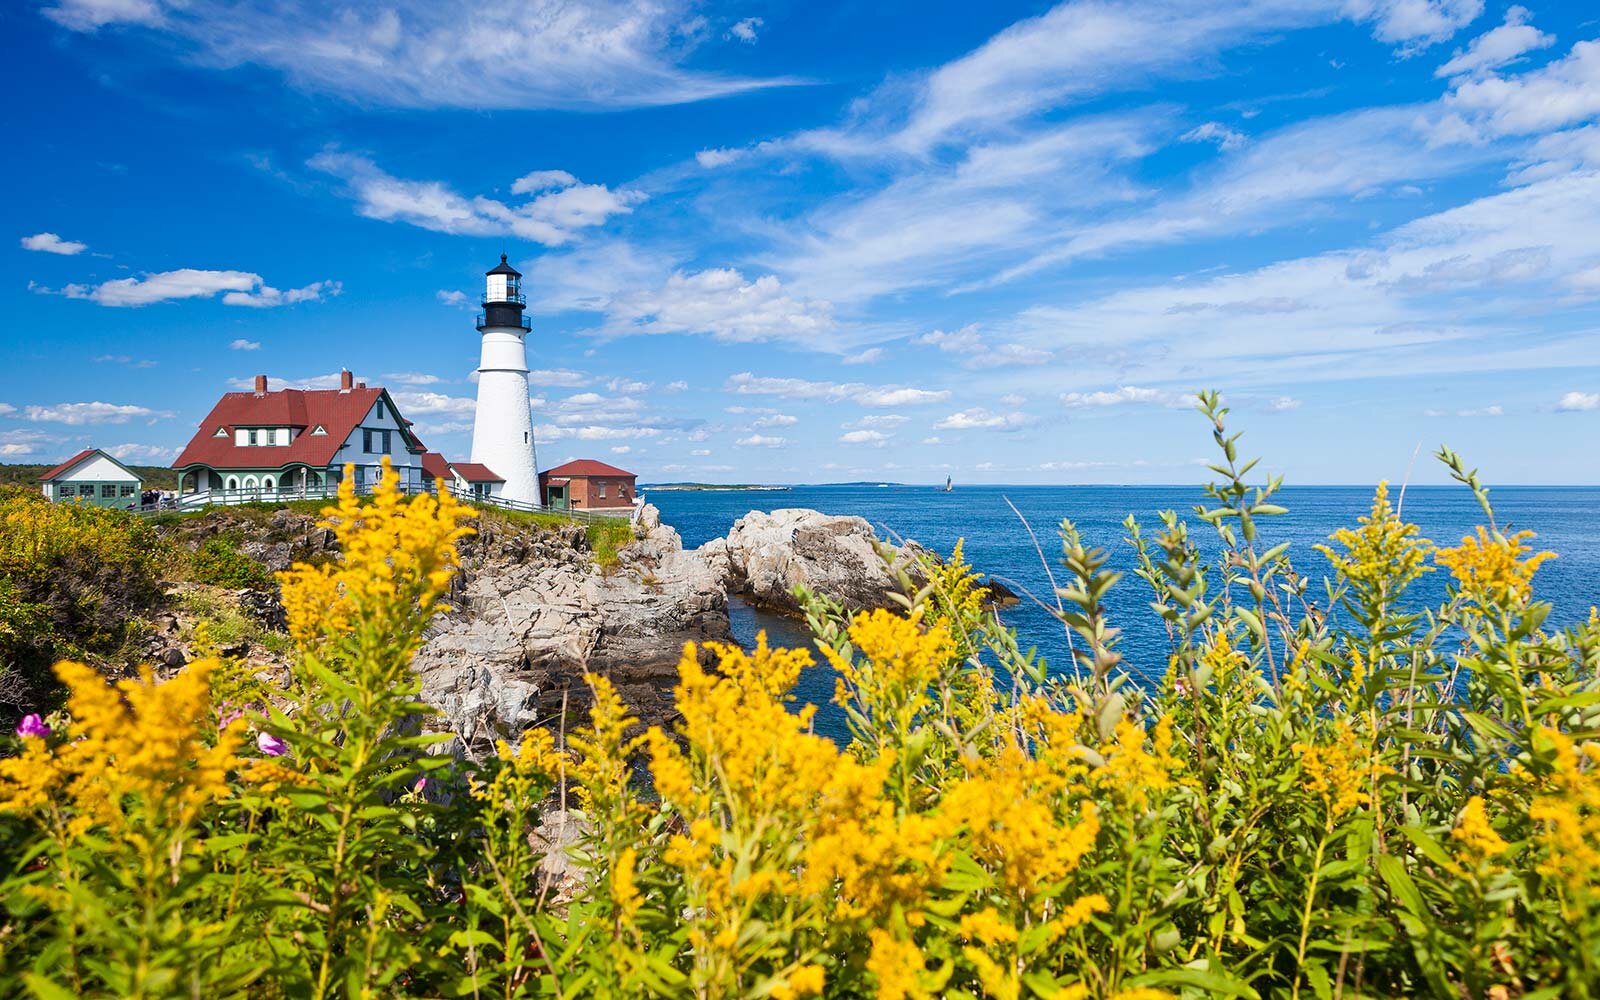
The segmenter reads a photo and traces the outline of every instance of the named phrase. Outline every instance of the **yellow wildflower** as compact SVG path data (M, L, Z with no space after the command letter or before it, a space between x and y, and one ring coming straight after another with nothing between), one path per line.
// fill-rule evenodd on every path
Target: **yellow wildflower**
M1370 804L1370 782L1381 769L1373 757L1372 749L1362 743L1348 722L1340 720L1334 742L1327 744L1296 742L1292 748L1299 754L1308 789L1322 798L1333 819L1361 806Z
M1421 574L1432 570L1423 560L1433 547L1430 541L1418 537L1418 526L1401 521L1389 502L1387 482L1380 482L1375 492L1369 514L1358 519L1360 529L1338 529L1329 540L1343 546L1346 551L1342 555L1327 545L1315 545L1315 549L1325 556L1358 593L1374 601L1392 599Z
M1539 791L1529 807L1528 816L1536 825L1535 841L1542 857L1536 868L1542 875L1559 880L1568 896L1592 905L1600 901L1600 742L1576 743L1571 737L1555 729L1540 726L1537 741L1554 748L1553 769L1540 783Z
M994 907L989 907L975 913L962 915L959 926L959 932L962 937L968 940L976 939L987 945L1015 942L1018 938L1018 930L1002 918Z
M869 931L871 950L866 966L867 970L876 977L878 984L878 1000L916 1000L932 995L922 986L921 977L925 967L922 953L913 942L899 940L888 931L874 927Z
M825 988L826 977L824 967L815 963L798 967L787 975L786 980L772 987L771 996L777 1000L796 1000L801 997L820 996Z
M618 910L618 920L624 924L630 923L635 917L642 903L635 881L637 855L634 847L630 846L624 850L611 871L610 882L612 898Z
M1482 607L1514 607L1525 603L1530 596L1532 576L1545 561L1556 558L1555 554L1547 551L1529 556L1532 549L1524 543L1536 536L1532 531L1522 531L1507 537L1498 532L1491 533L1479 525L1474 536L1466 536L1459 547L1439 550L1435 556L1436 561L1450 569L1464 595Z
M1451 832L1451 837L1460 844L1469 861L1476 862L1494 857L1505 852L1509 845L1491 826L1486 815L1484 801L1480 796L1473 796L1468 800Z

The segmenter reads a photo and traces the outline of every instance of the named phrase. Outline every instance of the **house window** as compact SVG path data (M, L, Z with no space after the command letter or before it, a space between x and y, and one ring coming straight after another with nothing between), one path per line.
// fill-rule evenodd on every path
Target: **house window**
M228 437L228 430L226 426L219 426L213 437L224 438Z
M363 450L368 453L390 454L391 433L389 430L377 430L365 429L364 433L364 445Z
M225 489L229 491L233 491L238 489L238 479L234 476L227 477Z
M275 482L274 478L270 476L267 476L262 478L262 485L263 489L271 490L275 488Z
M385 418L385 410L383 401L380 399L376 405L376 418L381 421Z
M597 496L602 499L606 497L607 494L606 489L606 484L603 480L597 483Z
M244 477L243 486L245 490L249 491L257 489L258 484L256 477L252 475Z
M117 487L112 484L104 484L100 486L100 494L101 498L106 498L111 499L116 497L117 493Z
M122 497L131 497L134 493L134 489L133 485L122 485L119 489L119 495Z
M366 470L364 466L356 465L354 468L354 482L358 487L364 485L365 481L365 472Z
M325 436L327 433L326 429L321 425L316 425L311 432L313 436Z

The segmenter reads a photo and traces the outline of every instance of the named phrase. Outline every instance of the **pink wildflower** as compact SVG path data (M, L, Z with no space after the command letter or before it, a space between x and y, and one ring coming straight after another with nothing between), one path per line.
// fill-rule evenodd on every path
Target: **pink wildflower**
M259 750L264 754L271 757L277 757L285 755L288 749L288 743L269 733L263 732L258 735L256 743Z
M48 737L52 731L39 714L33 713L23 717L16 728L16 732L19 736L28 737Z

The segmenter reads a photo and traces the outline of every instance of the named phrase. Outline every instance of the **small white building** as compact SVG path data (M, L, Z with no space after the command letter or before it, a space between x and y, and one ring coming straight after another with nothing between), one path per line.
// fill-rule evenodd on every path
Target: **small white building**
M100 449L86 449L40 476L41 492L47 499L120 508L139 505L142 488L142 479L108 453Z

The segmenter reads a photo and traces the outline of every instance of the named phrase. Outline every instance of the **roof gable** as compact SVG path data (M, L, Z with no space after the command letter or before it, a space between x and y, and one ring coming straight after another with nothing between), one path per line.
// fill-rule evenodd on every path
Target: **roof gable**
M112 455L99 448L90 448L80 452L59 465L47 471L39 477L39 482L49 482L68 473L92 458L98 457L115 465L134 480L142 481L140 477Z
M581 459L572 461L548 470L544 474L548 476L568 476L585 477L604 476L633 478L635 474L600 461L589 459Z
M230 392L223 395L201 423L198 431L173 464L175 468L198 465L220 468L253 468L299 464L325 468L334 462L340 447L382 397L392 409L393 401L382 388L353 388L349 390L312 390L286 389L266 393ZM287 446L239 446L232 434L217 436L218 428L288 426L299 431ZM311 433L317 425L326 429L324 434Z

